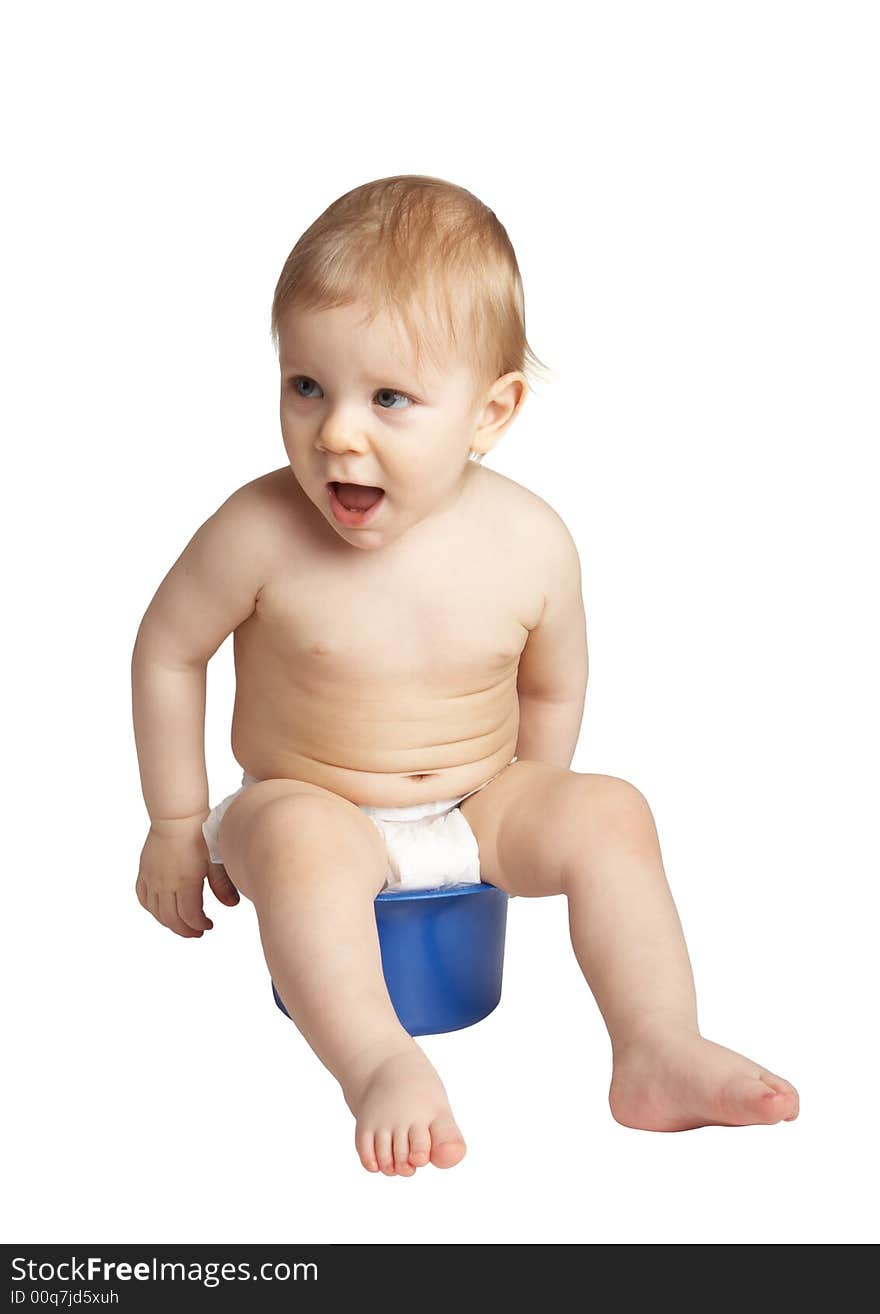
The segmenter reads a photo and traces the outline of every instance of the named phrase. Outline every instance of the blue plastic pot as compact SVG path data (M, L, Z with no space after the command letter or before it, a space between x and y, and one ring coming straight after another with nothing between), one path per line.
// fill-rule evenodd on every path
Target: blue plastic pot
M382 891L374 902L384 975L393 1006L403 1027L412 1036L443 1033L465 1028L483 1019L498 1005L501 995L508 899L508 894L486 882L403 892ZM288 1015L273 983L272 989L278 1007Z

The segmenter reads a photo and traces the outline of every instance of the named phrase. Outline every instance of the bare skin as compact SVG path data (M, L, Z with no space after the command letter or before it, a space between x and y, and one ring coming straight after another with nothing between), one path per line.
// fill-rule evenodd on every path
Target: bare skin
M474 402L462 371L428 387L422 411L392 419L375 416L376 376L402 388L391 365L404 354L381 321L365 335L347 308L292 318L282 336L282 431L290 464L240 489L169 573L145 616L134 698L141 773L153 822L137 879L140 902L179 934L196 937L211 927L200 902L207 853L195 837L207 810L194 800L196 715L186 741L180 728L185 684L233 632L237 686L231 739L237 761L256 780L227 809L219 832L224 864L208 873L216 894L231 905L238 889L255 904L267 964L287 1010L320 1059L336 1077L355 1120L356 1151L368 1171L409 1176L427 1163L451 1168L466 1152L439 1074L396 1019L382 975L373 904L387 873L384 845L358 804L398 806L460 796L488 782L461 805L479 845L483 878L515 895L566 895L573 948L607 1025L613 1046L611 1113L623 1125L658 1131L793 1120L799 1096L783 1078L699 1035L692 974L649 806L638 790L622 779L568 770L582 711L587 661L579 585L556 513L522 486L467 461L468 449L488 452L511 422L523 400L522 375L504 376ZM367 528L338 525L325 484L332 478L385 488L383 503ZM173 689L177 711L159 726L157 709L171 703ZM286 391L290 376L312 382Z

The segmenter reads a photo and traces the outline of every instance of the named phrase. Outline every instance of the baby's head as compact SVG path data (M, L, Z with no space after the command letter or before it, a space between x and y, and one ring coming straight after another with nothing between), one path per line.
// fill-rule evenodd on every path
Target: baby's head
M341 537L354 546L374 550L397 539L415 524L451 504L461 489L470 457L479 461L495 445L525 401L529 375L543 368L526 340L522 284L514 252L506 232L492 211L465 189L434 177L406 175L369 182L340 197L307 229L287 258L275 291L270 324L281 367L281 428L291 467L303 490ZM347 513L330 485L359 484L385 491L370 514ZM342 490L349 503L357 500L350 490Z

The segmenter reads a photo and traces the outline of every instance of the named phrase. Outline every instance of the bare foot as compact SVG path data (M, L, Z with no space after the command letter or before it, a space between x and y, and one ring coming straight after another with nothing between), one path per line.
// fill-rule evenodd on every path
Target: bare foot
M619 1123L629 1127L657 1131L681 1131L707 1125L729 1126L776 1123L795 1120L799 1111L799 1097L793 1085L737 1053L684 1028L664 1026L651 1032L646 1028L636 1037L615 1049L613 1074L609 1097L612 1114Z
M357 1070L342 1081L344 1097L356 1120L355 1144L361 1161L370 1172L381 1171L387 1175L412 1176L417 1168L431 1163L438 1168L451 1168L464 1157L466 1146L452 1114L444 1088L436 1071L416 1042L410 1038L359 1057Z

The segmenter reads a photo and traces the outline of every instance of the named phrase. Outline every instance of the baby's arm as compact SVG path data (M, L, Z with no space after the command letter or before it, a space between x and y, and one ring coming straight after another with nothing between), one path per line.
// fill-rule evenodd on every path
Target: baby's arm
M185 937L198 936L212 925L202 910L202 885L210 865L201 825L210 810L204 748L206 673L208 661L227 636L254 611L257 595L264 581L270 547L271 517L260 489L251 483L238 490L200 527L162 582L141 621L132 656L132 710L142 790L151 825L141 857L136 891L142 904L165 925ZM225 903L236 903L238 896L220 868L211 868L212 888Z
M519 759L540 761L569 768L580 732L588 675L588 653L585 616L581 588L581 573L577 549L569 531L558 515L546 504L530 543L536 560L540 561L545 584L545 603L538 625L531 631L519 663L517 680L520 720L516 752Z

